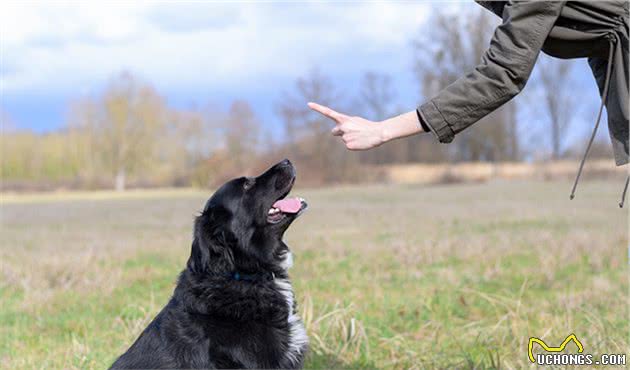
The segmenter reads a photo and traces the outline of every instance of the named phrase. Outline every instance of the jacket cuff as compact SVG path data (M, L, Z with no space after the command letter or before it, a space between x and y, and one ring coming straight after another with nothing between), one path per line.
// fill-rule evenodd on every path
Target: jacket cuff
M418 108L418 111L426 125L429 126L430 130L441 143L450 143L454 137L454 132L450 126L443 117L441 113L433 102L429 101Z
M417 108L416 111L417 117L421 127L424 132L430 132L431 130L422 117L419 110Z

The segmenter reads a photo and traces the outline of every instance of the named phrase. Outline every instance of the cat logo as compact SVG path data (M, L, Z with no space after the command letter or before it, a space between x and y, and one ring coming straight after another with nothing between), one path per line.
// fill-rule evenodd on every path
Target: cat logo
M533 354L533 344L538 343L545 351L550 352L562 352L570 341L573 341L576 345L578 349L578 353L582 353L584 349L582 344L577 338L575 334L571 334L557 347L552 347L548 346L545 342L538 338L534 337L529 338L528 348L528 352L529 358L532 363L536 363L536 360Z

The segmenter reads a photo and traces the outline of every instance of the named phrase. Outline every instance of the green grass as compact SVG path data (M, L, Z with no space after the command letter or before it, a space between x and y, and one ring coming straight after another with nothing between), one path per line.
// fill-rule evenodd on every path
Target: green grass
M568 334L575 333L589 353L628 353L628 304L627 212L616 207L619 188L615 182L587 182L581 185L577 200L567 201L568 182L516 182L425 187L403 186L366 186L294 191L308 199L311 209L287 231L286 240L295 253L295 265L291 273L312 348L306 363L307 368L521 368L530 366L527 357L527 338L537 335L551 345L558 345ZM120 195L109 193L3 197L0 296L1 302L0 361L2 368L105 368L126 349L169 298L177 275L188 257L193 217L209 194L205 192L168 190Z

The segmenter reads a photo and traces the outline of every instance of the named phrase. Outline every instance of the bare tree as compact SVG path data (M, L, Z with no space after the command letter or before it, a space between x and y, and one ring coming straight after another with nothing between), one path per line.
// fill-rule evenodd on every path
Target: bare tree
M139 83L130 73L124 72L111 80L102 96L91 99L85 99L75 104L75 114L74 119L76 126L82 127L90 134L92 151L95 157L93 162L97 163L96 167L111 174L114 178L115 189L121 191L125 189L128 173L148 168L157 158L158 150L157 139L165 124L167 115L165 102L151 85Z
M393 106L395 98L391 82L391 76L371 71L364 74L361 81L360 99L367 111L366 113L372 120L382 120L387 118L393 114Z
M358 104L363 115L372 120L380 121L395 115L395 94L393 90L391 76L375 72L368 72L363 75L360 83L359 100ZM361 162L373 164L381 164L402 161L407 149L400 143L393 145L386 145L360 153Z
M199 185L207 185L209 181L209 174L203 162L217 146L217 134L209 118L216 117L216 114L211 115L195 106L186 109L170 110L168 122L163 132L159 137L159 152L160 166L167 175L173 185L178 186L194 184Z
M76 100L70 103L69 114L69 120L67 126L68 137L69 159L72 162L83 159L81 167L77 171L78 177L83 179L84 182L91 182L96 181L103 169L101 161L101 157L98 152L100 149L98 142L100 139L97 129L100 118L96 99L85 97Z
M549 127L550 131L552 159L557 159L561 157L564 143L562 139L569 128L570 122L575 108L573 91L567 85L571 73L572 65L569 61L554 60L550 57L545 56L541 56L536 68L539 75L536 80L540 86L543 106L550 121Z
M317 69L313 69L307 76L297 80L293 91L284 94L277 104L277 111L285 125L287 140L287 149L285 154L301 163L301 167L307 167L311 176L318 175L320 179L311 179L312 181L335 182L346 180L354 177L357 171L358 153L349 152L338 142L338 138L332 137L330 132L333 126L330 120L312 111L307 107L306 103L312 101L331 106L344 111L343 101L336 90L331 80Z
M231 105L225 125L224 129L226 149L236 169L242 171L247 170L248 164L251 164L257 153L259 144L260 124L251 107L246 101L238 100Z
M418 36L412 43L415 51L414 70L420 83L420 92L424 99L430 98L476 66L487 49L494 29L499 20L488 12L481 9L476 9L464 14L454 14L437 11ZM515 159L518 154L518 144L515 108L509 108L515 102L509 102L503 108L484 118L473 128L459 134L454 144L448 147L454 160L498 160Z

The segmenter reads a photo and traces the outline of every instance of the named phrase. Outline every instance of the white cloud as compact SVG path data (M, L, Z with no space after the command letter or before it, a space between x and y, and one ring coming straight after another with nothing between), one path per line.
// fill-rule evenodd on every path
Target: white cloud
M118 3L114 6L105 3L93 2L86 3L70 2L49 3L43 2L9 2L3 5L0 21L2 25L2 37L6 47L23 46L45 46L69 42L81 42L87 40L98 40L104 42L114 42L130 37L141 30L143 21L139 16L142 9L147 6L146 3ZM55 40L50 44L46 42L42 44L38 40Z
M1 76L4 93L46 89L84 92L100 84L110 75L124 69L128 69L164 87L218 87L226 85L250 83L275 76L296 76L315 65L323 65L332 68L363 69L362 65L373 53L400 53L399 58L405 58L402 51L425 19L430 8L426 2L388 3L383 2L354 4L310 3L150 3L146 2L86 3L15 3L3 5L0 14L3 66ZM401 62L382 60L383 66Z

